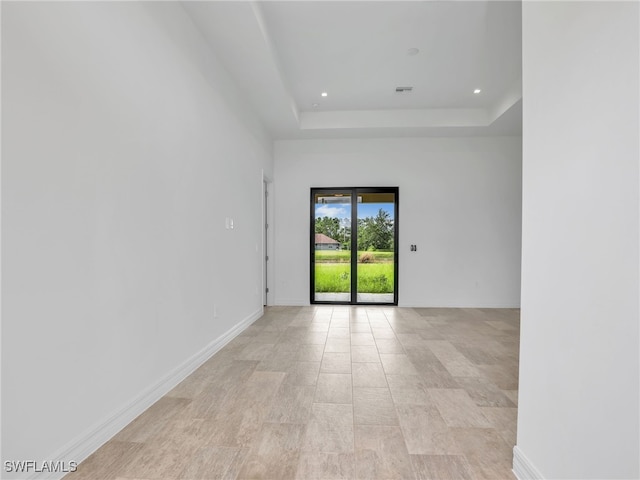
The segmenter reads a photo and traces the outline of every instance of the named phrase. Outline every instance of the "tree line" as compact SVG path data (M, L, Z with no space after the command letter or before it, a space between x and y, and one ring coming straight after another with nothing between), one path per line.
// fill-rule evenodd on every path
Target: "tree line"
M358 250L393 250L394 246L394 222L389 213L382 209L380 209L375 217L358 218ZM349 222L333 217L325 217L316 217L315 224L315 233L321 233L339 242L343 249L350 249L351 237L351 226Z

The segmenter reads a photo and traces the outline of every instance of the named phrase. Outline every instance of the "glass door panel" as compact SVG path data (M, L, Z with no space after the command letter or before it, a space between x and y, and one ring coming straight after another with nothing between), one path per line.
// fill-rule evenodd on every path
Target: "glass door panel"
M331 302L350 303L352 298L351 252L352 193L348 191L325 191L313 194L313 212L314 226L313 230L312 259L313 274L312 281L313 290L312 299L316 302Z
M395 192L360 192L357 198L357 303L395 303L396 237L395 231L396 203L396 197Z
M397 242L398 189L394 187L373 188L311 189L311 303L380 304L397 305L397 279L398 265Z

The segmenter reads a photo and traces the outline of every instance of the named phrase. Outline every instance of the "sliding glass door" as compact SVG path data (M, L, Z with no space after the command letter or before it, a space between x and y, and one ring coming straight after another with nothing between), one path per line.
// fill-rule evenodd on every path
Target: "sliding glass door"
M372 304L386 304L397 305L397 272L398 268L397 247L398 191L397 187L368 188L311 189L311 303Z

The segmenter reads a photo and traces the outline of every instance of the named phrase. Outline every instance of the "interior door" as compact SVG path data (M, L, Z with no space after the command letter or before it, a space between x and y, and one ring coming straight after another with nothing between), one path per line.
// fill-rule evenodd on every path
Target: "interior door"
M398 187L356 187L352 188L315 188L311 190L311 263L311 303L364 304L382 304L397 305L398 238Z

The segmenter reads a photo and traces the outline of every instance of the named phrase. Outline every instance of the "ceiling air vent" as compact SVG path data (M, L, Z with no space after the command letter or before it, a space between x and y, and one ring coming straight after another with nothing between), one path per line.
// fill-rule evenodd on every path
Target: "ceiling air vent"
M411 93L413 89L413 87L409 86L400 86L395 88L396 93L405 94Z

